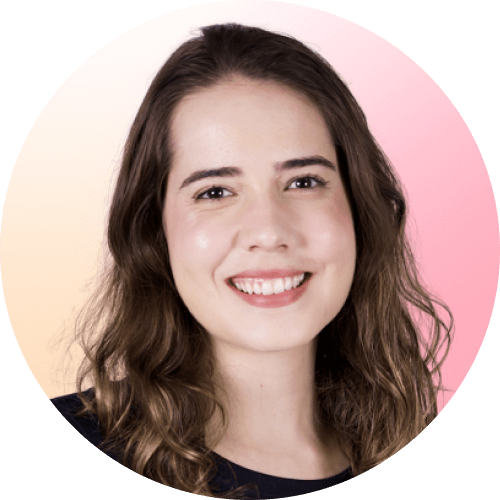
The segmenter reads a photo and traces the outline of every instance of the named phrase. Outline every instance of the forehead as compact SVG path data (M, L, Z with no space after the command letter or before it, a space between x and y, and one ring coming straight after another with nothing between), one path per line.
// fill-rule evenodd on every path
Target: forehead
M223 82L185 97L178 105L173 115L171 133L171 138L174 155L174 164L192 159L199 163L210 157L210 160L224 163L234 160L234 156L253 156L259 153L268 155L270 161L283 161L282 155L298 155L320 154L318 148L322 149L323 154L332 153L333 147L328 129L320 111L307 97L285 86L272 82L264 82L239 78Z

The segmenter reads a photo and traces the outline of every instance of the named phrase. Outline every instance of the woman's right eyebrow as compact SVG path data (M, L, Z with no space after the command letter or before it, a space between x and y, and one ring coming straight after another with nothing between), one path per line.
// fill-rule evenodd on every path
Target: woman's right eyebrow
M242 169L235 167L221 167L221 168L201 170L196 171L187 177L180 186L180 190L190 184L202 179L210 177L233 177L237 176L242 175Z
M334 170L338 170L335 165L324 157L320 155L315 155L313 156L290 159L285 161L276 163L275 166L276 171L288 170L293 169L302 168L313 165L320 165ZM183 182L180 187L179 190L201 179L213 177L230 177L241 176L243 173L241 169L237 167L220 167L220 168L200 170L196 171L188 176Z

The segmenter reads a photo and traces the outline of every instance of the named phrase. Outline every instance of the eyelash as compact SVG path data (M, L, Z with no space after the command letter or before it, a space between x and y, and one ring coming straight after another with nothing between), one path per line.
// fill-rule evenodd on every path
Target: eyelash
M309 190L314 189L319 187L321 188L326 187L329 182L322 179L314 175L302 175L294 178L290 180L285 190L296 189L305 189ZM204 190L200 193L194 195L194 201L205 200L220 200L229 196L224 196L212 198L208 197L208 193L213 190L217 190L229 192L233 196L234 194L228 189L218 185L214 185L209 188ZM312 180L317 184L307 188L291 188L290 186L294 183L300 180Z

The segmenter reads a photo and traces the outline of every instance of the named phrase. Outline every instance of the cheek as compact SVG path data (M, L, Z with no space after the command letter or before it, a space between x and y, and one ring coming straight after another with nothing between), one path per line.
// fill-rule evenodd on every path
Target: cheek
M192 249L195 254L203 255L213 247L213 239L211 235L205 231L200 230L193 233L193 240Z
M220 227L213 227L202 222L197 218L178 211L172 211L164 218L166 238L174 276L198 273L202 271L209 271L217 264L224 252L223 247L224 237Z
M305 221L312 248L318 258L326 264L333 261L334 262L345 263L354 261L356 252L354 226L350 210L347 204L333 204L318 212L312 217Z
M320 295L317 301L318 317L322 319L325 324L329 323L338 313L345 302L351 289L356 265L356 249L354 227L349 213L349 217L335 217L327 216L316 219L316 223L311 228L311 237L313 245L311 250L322 267L323 271L321 280L318 280Z

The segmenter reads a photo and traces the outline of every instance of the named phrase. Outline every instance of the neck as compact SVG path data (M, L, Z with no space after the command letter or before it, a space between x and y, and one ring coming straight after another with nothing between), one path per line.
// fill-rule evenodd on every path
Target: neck
M267 352L244 351L226 344L215 345L219 383L222 388L228 419L226 430L222 438L213 448L216 452L239 465L273 475L308 479L323 477L344 470L338 463L337 455L333 464L331 458L332 438L319 424L316 415L316 396L314 376L315 368L316 340L307 345L285 351Z

